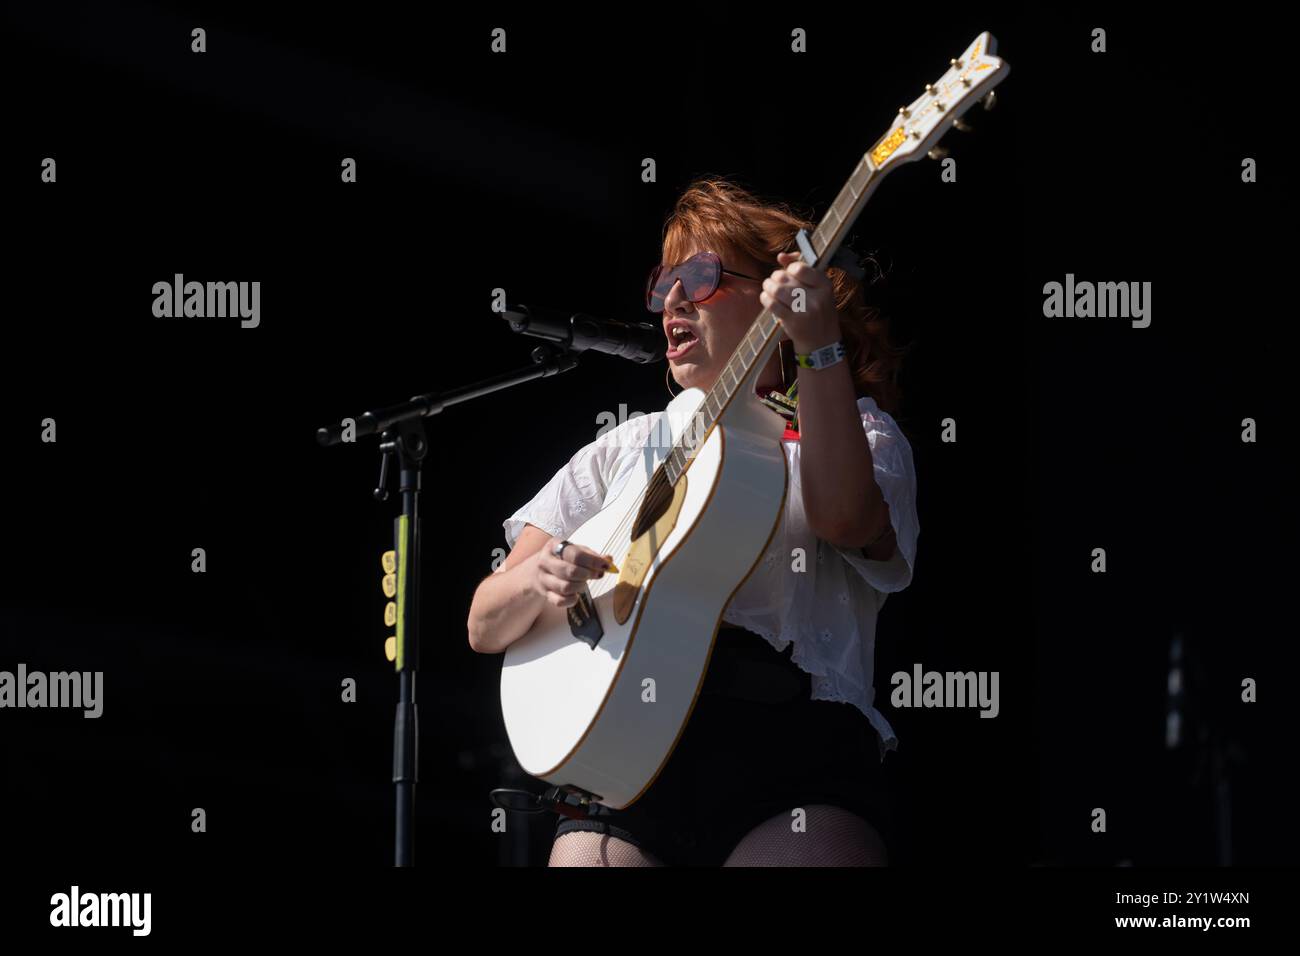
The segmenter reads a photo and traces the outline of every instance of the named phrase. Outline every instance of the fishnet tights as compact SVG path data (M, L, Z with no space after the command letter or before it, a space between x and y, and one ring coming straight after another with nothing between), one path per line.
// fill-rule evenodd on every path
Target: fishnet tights
M658 860L626 841L603 833L590 831L571 831L560 835L554 842L548 866L554 867L649 867L662 865Z
M805 832L793 832L791 814L776 815L751 830L731 852L723 866L865 866L886 865L887 855L883 842L872 826L857 815L838 807L814 804L806 807ZM626 841L599 832L573 831L561 835L553 844L549 866L662 866L661 862Z
M883 840L869 823L850 811L835 806L815 804L806 807L805 828L803 832L794 832L792 827L794 816L790 813L772 817L749 832L732 851L723 866L879 866L887 864L887 856Z

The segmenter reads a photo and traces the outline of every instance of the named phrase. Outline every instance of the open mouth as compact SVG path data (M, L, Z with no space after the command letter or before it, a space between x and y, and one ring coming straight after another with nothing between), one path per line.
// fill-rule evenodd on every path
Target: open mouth
M669 327L666 333L669 341L669 347L665 354L666 359L673 360L682 356L697 344L698 338L690 327L683 325L674 325Z

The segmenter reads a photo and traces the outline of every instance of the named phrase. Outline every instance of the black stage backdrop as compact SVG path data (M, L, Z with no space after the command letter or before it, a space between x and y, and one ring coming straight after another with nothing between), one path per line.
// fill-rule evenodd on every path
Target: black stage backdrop
M1281 169L1267 161L1276 123L1267 28L1175 20L1142 24L1116 12L1057 19L1009 9L897 14L848 9L773 18L725 8L626 12L441 10L435 18L141 3L9 6L4 165L7 274L3 341L6 572L0 580L0 669L103 671L104 716L47 710L0 711L8 851L102 870L114 860L147 867L386 866L392 847L391 729L397 681L383 654L381 567L397 503L371 500L379 462L371 443L324 450L313 439L317 426L419 393L448 389L528 364L531 345L488 311L493 287L513 301L643 321L642 287L672 201L695 175L717 173L820 213L895 112L985 28L1013 67L993 112L972 112L973 134L949 133L959 178L946 184L930 160L889 175L854 231L855 245L894 264L886 299L901 339L914 342L902 419L916 455L921 533L915 583L887 603L879 623L877 698L902 740L890 763L902 805L894 862L914 866L1282 864L1279 725L1286 714L1280 601L1291 564L1282 450L1293 438L1279 398L1291 316L1269 306L1282 279ZM418 862L443 868L545 863L554 816L512 817L508 834L492 832L490 789L522 784L505 738L497 694L500 658L470 652L464 627L470 596L504 544L501 523L613 414L664 407L663 364L645 367L590 353L576 371L453 409L430 423L436 448L427 468ZM179 272L188 279L261 281L261 324L153 318L151 286ZM891 707L889 674L928 669L999 671L1001 714ZM1043 284L1076 279L1152 283L1152 323L1043 317ZM1184 645L1185 745L1165 748L1169 652L1176 634ZM1230 847L1222 847L1209 759L1228 753ZM789 53L792 27L808 29L811 53ZM508 29L508 54L488 52L494 26ZM1090 52L1093 27L1108 28L1108 52ZM1260 183L1242 183L1243 158L1259 161ZM357 160L357 184L339 182L343 157ZM207 53L189 51L193 27L207 29ZM39 181L44 157L57 159L57 184ZM1241 702L1243 679L1259 681L1259 703ZM1106 548L1108 572L1091 572L1093 548ZM642 158L656 159L658 182L641 181ZM206 549L207 573L192 573L192 549ZM190 832L196 807L207 811L207 834ZM1258 442L1240 440L1244 418L1258 422ZM43 419L57 421L57 443L41 442ZM1095 807L1107 810L1107 833L1092 832ZM957 442L941 441L943 420L956 420Z

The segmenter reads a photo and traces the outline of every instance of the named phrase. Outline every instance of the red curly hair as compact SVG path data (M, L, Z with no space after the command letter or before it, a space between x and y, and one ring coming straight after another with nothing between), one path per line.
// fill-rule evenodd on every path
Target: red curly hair
M800 227L812 231L816 224L784 202L766 201L731 180L705 176L692 182L680 197L663 225L663 263L681 263L693 248L738 252L776 268L777 253L794 249L794 239ZM896 347L890 342L888 318L865 301L863 284L838 267L825 270L831 281L851 372L858 397L869 396L886 412L896 416L902 404L902 393L898 378L902 360L909 349ZM791 355L786 362L786 377L793 381L797 371Z

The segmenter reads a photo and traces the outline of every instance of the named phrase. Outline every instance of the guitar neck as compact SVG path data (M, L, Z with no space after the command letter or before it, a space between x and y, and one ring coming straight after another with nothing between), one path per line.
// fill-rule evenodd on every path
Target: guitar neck
M780 322L770 309L765 308L754 321L676 443L665 464L669 481L675 484L732 397L738 392L755 387L757 377L777 345ZM862 158L809 238L821 269L839 249L883 175L868 155Z
M982 102L987 110L994 104L993 90L1008 74L1010 65L995 55L996 39L987 30L977 36L960 57L949 60L950 68L935 82L926 84L924 92L902 108L887 130L859 162L809 239L818 269L824 269L837 252L883 176L901 164L920 160L975 102ZM678 439L664 464L667 479L675 484L733 396L742 389L754 389L758 375L776 346L779 321L765 308L754 322Z

